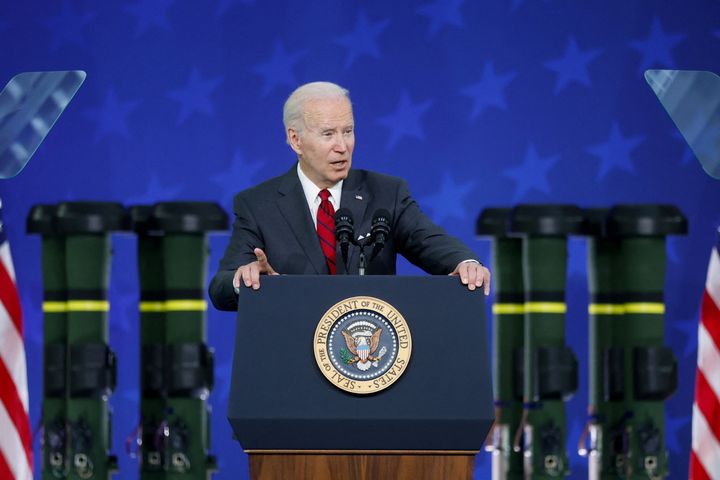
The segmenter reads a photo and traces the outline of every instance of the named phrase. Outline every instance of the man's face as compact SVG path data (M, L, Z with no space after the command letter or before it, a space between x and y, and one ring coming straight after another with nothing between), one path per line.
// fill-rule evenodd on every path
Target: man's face
M300 166L303 172L318 188L328 188L347 177L351 165L354 146L354 121L351 103L343 97L310 100L304 104L304 121L305 127L302 132L298 132L291 128L287 129L291 146L298 155Z

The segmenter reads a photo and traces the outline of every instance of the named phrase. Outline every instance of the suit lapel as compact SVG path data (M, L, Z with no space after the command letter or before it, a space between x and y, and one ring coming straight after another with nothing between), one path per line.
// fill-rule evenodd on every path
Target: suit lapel
M318 274L327 274L327 267L324 255L321 249L316 232L313 227L313 222L296 170L296 165L285 175L278 190L280 197L277 201L278 206L283 216L290 226L298 242L303 249L311 264Z
M361 172L350 170L348 177L343 184L341 203L341 208L346 208L350 210L353 216L355 231L355 240L360 235L364 235L368 232L361 231L364 221L366 210L371 198L370 192L365 187L365 183L363 178ZM348 266L354 265L355 258L359 255L359 247L351 246L348 256ZM338 255L339 263L342 263L341 255ZM343 271L345 270L343 264Z

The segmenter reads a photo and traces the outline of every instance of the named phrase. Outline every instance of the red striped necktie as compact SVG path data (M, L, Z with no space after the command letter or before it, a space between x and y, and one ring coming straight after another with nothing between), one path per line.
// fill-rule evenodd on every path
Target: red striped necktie
M326 188L318 192L321 199L317 214L317 230L320 243L323 252L331 275L336 275L336 243L334 231L335 227L334 215L335 213L332 203L329 201L330 193Z

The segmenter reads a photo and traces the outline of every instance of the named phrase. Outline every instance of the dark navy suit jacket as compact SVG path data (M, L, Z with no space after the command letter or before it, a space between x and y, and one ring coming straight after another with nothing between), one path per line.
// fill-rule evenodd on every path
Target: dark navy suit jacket
M237 310L237 297L231 284L236 268L257 260L252 250L257 247L263 249L271 266L280 274L329 274L295 164L287 173L239 193L234 200L235 219L231 239L209 288L210 297L216 308L223 310ZM401 254L412 263L431 274L449 274L462 260L477 259L476 255L458 239L449 235L426 216L411 197L403 179L364 170L351 169L343 184L341 206L350 210L354 217L355 237L369 233L373 214L380 208L388 209L392 218L390 238L381 252L367 267L366 275L396 274L396 254ZM359 247L350 245L347 271L338 250L337 274L357 274L359 266Z

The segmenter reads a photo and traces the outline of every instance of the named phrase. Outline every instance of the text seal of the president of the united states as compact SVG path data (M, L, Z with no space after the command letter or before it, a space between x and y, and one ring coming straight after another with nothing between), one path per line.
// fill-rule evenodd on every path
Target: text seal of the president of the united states
M387 302L373 297L359 296L345 299L335 304L322 316L316 329L313 341L315 358L322 373L336 387L355 394L368 394L377 392L389 387L404 373L408 366L412 348L411 334L406 321L400 312Z

